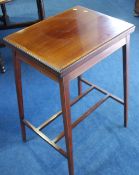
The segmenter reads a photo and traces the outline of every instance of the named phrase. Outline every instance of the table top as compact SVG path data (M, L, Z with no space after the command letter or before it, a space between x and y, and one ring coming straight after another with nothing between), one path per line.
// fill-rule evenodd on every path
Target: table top
M3 4L11 1L13 0L0 0L0 4Z
M86 8L81 6L77 6L75 7L55 16L46 19L25 29L21 30L6 37L4 39L9 45L26 53L35 59L57 72L61 72L75 63L83 59L87 55L111 40L129 29L134 27L134 25L126 22L103 14Z

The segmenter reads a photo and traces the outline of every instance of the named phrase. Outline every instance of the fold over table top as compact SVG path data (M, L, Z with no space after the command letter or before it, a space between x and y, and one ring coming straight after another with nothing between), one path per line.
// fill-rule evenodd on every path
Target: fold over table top
M47 18L47 19L40 22L29 27L19 31L4 38L4 39L9 45L22 51L26 53L38 61L49 67L57 72L61 72L65 69L74 64L82 59L87 55L111 40L134 27L134 25L126 22L103 14L80 6L77 6L62 13L52 17Z

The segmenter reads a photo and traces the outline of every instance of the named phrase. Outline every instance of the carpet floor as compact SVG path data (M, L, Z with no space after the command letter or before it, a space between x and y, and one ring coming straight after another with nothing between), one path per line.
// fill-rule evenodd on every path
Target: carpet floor
M106 14L115 17L128 21L136 26L136 31L132 34L131 39L130 66L129 72L130 76L129 81L129 124L127 130L123 126L123 107L113 100L108 100L104 104L73 130L74 164L75 162L75 175L139 175L139 59L139 18L133 16L134 3L133 0L118 0L114 1L110 0L58 0L53 0L49 1L45 0L46 17L54 15L76 5L81 5ZM27 142L23 144L21 137L16 95L12 59L12 54L10 48L2 48L1 52L3 56L7 70L5 74L0 74L0 175L68 175L67 161L58 153L46 143L28 129L27 130ZM36 127L44 121L51 115L57 112L60 108L60 101L58 84L43 75L28 65L22 64L23 88L25 112L26 118L32 122ZM123 96L122 69L122 53L120 49L109 57L92 68L83 75L88 80L100 86L122 98ZM7 5L8 13L13 22L24 21L37 18L37 11L34 0L15 0ZM95 91L90 93L71 109L73 121L94 103L103 96ZM52 124L43 130L50 138L54 138L63 129L62 120L62 116ZM77 79L70 83L71 99L77 96ZM1 40L5 36L20 29L13 29L11 30L0 30L0 36ZM64 139L58 143L61 147L65 148ZM84 85L84 89L88 88Z

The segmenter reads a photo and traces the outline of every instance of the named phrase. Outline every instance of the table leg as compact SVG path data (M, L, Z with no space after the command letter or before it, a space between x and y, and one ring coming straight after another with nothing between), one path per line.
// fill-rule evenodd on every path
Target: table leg
M37 0L38 13L39 19L39 20L43 20L45 17L44 3L43 0Z
M19 114L20 118L20 122L22 134L22 138L25 143L26 139L26 134L25 125L23 121L24 119L24 111L23 100L22 89L21 74L21 67L20 63L21 64L19 59L16 57L16 53L14 53L14 65L15 75L16 89L18 102Z
M130 36L128 36L127 39L126 45L124 45L122 49L123 49L123 77L124 93L124 126L127 127L128 121L128 75L129 77L128 73L129 59L129 48L130 40Z
M64 77L61 81L60 79L60 90L61 98L61 102L63 117L64 128L65 136L66 146L67 150L68 162L69 171L69 175L74 175L74 165L73 158L72 141L72 132L71 117L70 106L70 102L69 85L69 81L64 79Z
M8 17L6 8L5 4L1 4L1 8L3 16L2 16L4 24L4 25L8 25L9 21L9 17Z
M135 12L134 16L139 16L139 0L136 0L135 3L135 7L134 12Z
M81 75L77 78L78 80L78 95L81 95L82 93L82 80L81 82L82 75Z
M4 63L2 58L0 53L0 71L3 73L5 73L6 70L5 69Z

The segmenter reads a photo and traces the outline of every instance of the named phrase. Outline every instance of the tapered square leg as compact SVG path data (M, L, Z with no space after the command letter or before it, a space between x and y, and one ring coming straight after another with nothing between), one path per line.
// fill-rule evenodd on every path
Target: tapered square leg
M63 116L64 129L66 145L67 151L68 161L69 175L74 175L74 167L73 156L72 139L72 129L71 120L70 103L69 86L69 81L63 78L63 79L60 80L60 87L61 101Z
M25 125L23 121L24 119L24 111L23 100L22 89L21 74L21 69L20 60L16 58L16 54L14 51L14 64L15 76L16 88L18 103L19 112L20 120L22 134L22 138L25 143L26 139L26 134Z
M124 126L127 127L128 123L128 79L129 75L127 74L129 74L128 70L129 64L129 50L130 40L130 36L129 36L126 38L127 42L126 40L126 45L124 45L122 49L123 51L123 78L124 94Z

